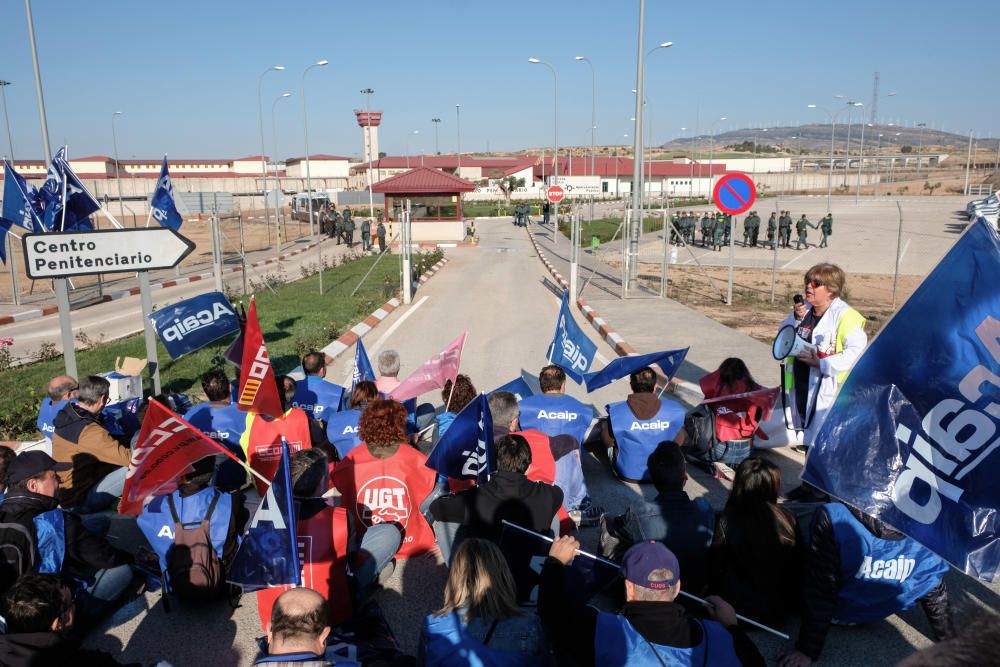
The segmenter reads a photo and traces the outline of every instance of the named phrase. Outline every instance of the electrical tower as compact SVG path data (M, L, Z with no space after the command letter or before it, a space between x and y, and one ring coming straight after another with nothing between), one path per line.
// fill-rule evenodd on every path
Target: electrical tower
M872 102L871 107L871 113L870 122L873 127L876 126L878 107L880 80L880 74L876 71L874 74L874 85Z

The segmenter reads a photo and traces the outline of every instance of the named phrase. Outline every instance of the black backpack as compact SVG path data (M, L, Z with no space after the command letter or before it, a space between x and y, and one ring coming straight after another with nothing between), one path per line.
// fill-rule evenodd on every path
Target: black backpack
M685 415L684 426L686 437L684 445L687 454L700 458L707 459L718 442L715 429L716 421L715 411L709 405L698 405Z
M0 522L0 594L4 593L13 585L17 578L36 569L37 551L34 538L29 529L20 523L14 522Z
M206 600L215 598L222 592L225 582L223 566L216 550L211 543L210 521L221 494L216 493L213 498L204 517L201 521L189 523L181 523L173 501L173 493L167 499L175 530L174 543L167 552L166 562L171 591L182 600Z

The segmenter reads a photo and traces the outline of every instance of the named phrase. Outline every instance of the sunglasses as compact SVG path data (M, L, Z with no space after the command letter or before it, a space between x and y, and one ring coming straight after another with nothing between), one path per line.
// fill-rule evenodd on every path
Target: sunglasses
M817 279L805 280L805 286L808 287L810 286L814 288L824 287L827 284Z

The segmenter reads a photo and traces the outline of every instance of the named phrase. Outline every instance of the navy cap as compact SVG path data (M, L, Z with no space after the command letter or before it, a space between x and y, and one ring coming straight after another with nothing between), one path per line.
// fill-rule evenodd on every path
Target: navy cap
M7 485L13 484L30 478L49 470L60 472L71 470L73 465L69 463L58 463L43 451L36 450L23 453L19 455L9 464L7 472Z
M679 564L675 555L662 543L655 541L647 541L635 544L626 551L622 563L622 573L626 579L636 585L655 590L662 590L673 586L679 581L680 575ZM670 574L666 580L656 581L651 581L649 577L652 572L660 569L668 570Z

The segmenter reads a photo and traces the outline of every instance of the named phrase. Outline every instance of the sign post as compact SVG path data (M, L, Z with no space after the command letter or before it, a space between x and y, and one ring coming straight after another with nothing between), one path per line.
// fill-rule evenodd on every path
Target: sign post
M746 212L754 204L757 194L755 185L751 178L742 173L728 173L721 177L714 187L713 200L719 210L730 216L729 223L729 248L728 283L726 305L732 306L734 251L735 225L735 216Z
M559 232L558 227L558 205L565 197L565 191L563 187L557 184L553 184L546 189L545 194L547 200L555 206L555 214L552 219L553 229L553 243L557 245Z
M411 226L410 215L411 217L411 202L408 198L403 214L401 224L401 257L402 269L401 276L403 300L404 304L409 305L412 300L411 248L410 244Z

